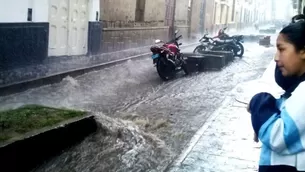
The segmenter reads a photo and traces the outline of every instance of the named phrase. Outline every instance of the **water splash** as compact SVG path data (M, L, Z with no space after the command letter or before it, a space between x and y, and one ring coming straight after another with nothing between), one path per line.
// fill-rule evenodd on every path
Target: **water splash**
M84 140L83 142L67 151L38 168L32 171L35 172L59 172L70 171L93 172L98 172L105 171L109 172L128 171L132 172L135 171L154 171L158 172L164 170L172 159L172 151L166 146L164 142L154 135L149 133L144 132L137 127L133 122L124 120L110 118L100 113L96 113L96 119L98 123L98 131Z

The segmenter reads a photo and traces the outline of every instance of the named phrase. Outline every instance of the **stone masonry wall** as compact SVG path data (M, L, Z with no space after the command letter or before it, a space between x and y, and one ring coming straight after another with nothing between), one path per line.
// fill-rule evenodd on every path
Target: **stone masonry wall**
M136 0L100 0L101 12L101 20L112 21L134 21L135 19L135 14Z
M136 0L101 0L101 18L103 23L102 40L102 53L106 53L118 51L151 45L153 44L155 39L161 39L166 41L168 33L169 28L164 26L165 15L166 11L165 0L146 0L144 18L144 22L135 22Z
M213 28L214 20L214 7L215 1L213 0L206 0L205 15L205 29L208 29L209 32L212 32Z
M189 1L187 0L176 0L175 18L175 23L176 25L180 25L184 26L187 25L188 15L188 5Z
M191 29L192 37L200 33L200 13L202 2L202 0L193 0L191 9L192 8L191 25Z
M145 11L145 15L144 20L147 21L155 21L164 22L165 18L166 7L165 4L165 0L146 0ZM132 0L135 1L137 0Z
M168 33L168 27L139 27L137 28L105 28L103 29L102 52L105 53L117 51L134 48L146 46L154 44L154 40L159 39L164 40L166 41Z
M175 18L175 29L178 29L180 34L183 36L183 40L187 40L188 38L188 32L190 27L188 25L188 7L189 1L187 0L176 0Z
M135 20L136 0L99 0L101 1L100 6L101 4L101 20L104 21L127 21L131 22ZM145 21L160 21L164 22L165 16L165 1L163 0L146 0L144 18Z

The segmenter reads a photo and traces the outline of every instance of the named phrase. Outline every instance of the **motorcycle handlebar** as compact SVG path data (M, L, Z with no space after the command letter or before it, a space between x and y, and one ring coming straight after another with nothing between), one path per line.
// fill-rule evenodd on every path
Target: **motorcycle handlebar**
M174 43L179 45L177 41L182 38L182 35L181 35L177 37L172 40L171 40L166 43Z
M176 40L178 40L182 38L182 35L181 35L177 37Z

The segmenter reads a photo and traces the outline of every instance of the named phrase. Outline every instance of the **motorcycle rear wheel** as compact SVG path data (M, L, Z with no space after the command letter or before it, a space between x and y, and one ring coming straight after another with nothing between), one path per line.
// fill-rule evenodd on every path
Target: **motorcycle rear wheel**
M159 59L157 62L156 68L158 73L158 74L163 81L167 81L175 77L176 72L175 69L176 68L174 64L173 64L168 61L163 60Z
M206 49L207 51L207 47L201 45L197 46L194 50L193 53L199 54L203 54Z

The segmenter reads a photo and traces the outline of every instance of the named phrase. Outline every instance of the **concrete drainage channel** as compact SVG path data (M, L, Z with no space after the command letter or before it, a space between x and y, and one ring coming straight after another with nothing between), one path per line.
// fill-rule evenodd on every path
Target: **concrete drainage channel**
M66 149L76 144L84 139L84 138L93 133L97 130L97 124L94 118L94 114L88 114L87 116L79 118L72 119L61 123L51 128L46 128L28 133L21 137L7 142L0 145L0 152L1 170L7 172L23 172L30 171L36 167L43 163L49 159L59 154Z

